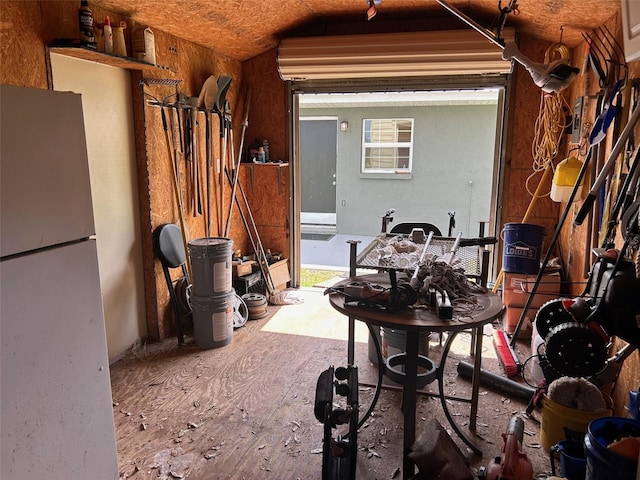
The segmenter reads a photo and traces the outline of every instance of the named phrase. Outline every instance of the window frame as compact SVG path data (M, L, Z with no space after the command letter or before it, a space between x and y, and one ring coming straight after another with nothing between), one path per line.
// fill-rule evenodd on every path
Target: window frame
M360 168L360 174L362 178L394 178L401 176L404 178L411 178L413 167L413 154L415 123L415 118L409 117L400 117L396 118L362 118L362 125L361 159ZM366 140L366 123L376 121L393 121L395 125L394 135L398 132L397 127L397 122L410 121L410 141L406 142L394 141L396 142L374 142ZM390 148L399 149L404 148L408 148L408 166L404 168L395 167L391 168L378 168L366 167L367 155L367 149L377 148L381 149ZM393 159L397 163L398 155Z

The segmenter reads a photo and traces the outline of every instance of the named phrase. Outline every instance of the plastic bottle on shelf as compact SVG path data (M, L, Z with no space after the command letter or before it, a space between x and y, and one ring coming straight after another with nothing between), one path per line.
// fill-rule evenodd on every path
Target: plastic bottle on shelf
M81 5L78 11L79 21L80 39L81 45L93 48L96 48L96 42L93 30L93 14L88 5L88 0L82 0Z
M113 34L109 16L106 16L103 29L104 43L104 51L109 53L113 52Z
M126 27L126 23L121 21L119 26L112 27L113 33L113 53L124 56L127 56L127 51L125 39L124 34L124 30Z

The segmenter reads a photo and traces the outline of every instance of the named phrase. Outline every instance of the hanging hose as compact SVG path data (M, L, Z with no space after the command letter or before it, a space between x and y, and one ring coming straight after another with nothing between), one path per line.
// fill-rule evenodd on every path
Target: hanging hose
M534 138L532 145L533 172L526 181L526 189L530 195L534 196L529 187L529 181L540 172L545 171L548 166L552 166L552 162L556 156L564 131L567 126L566 112L572 111L561 92L548 93L542 92L538 116L536 120ZM548 48L545 54L545 64L551 63L554 55L566 60L569 58L569 52L566 46L560 43L555 43Z

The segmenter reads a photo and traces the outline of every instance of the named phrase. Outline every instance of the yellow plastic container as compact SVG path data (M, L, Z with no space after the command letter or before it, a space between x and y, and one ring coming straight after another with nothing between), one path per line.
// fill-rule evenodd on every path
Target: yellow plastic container
M558 164L555 170L552 182L551 194L550 195L552 200L556 202L567 202L570 196L582 167L582 163L575 157L569 157ZM574 201L580 199L582 187L582 183L581 183L574 198Z
M570 408L562 405L544 396L542 402L542 413L540 433L540 443L548 453L551 447L562 440L573 440L582 442L588 430L588 426L591 421L597 418L611 416L613 411L609 408L595 411L584 411ZM611 399L606 399L608 403Z

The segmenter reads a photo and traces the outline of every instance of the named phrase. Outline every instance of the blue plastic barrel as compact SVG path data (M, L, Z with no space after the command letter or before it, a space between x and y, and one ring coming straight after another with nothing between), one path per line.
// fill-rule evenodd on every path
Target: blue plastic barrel
M508 273L531 274L537 274L540 266L540 260L545 230L542 226L532 224L520 223L508 223L504 225L503 236L504 241L503 258L503 271Z
M638 461L619 454L609 449L608 445L622 438L629 437L640 437L640 421L634 419L621 417L601 417L590 422L584 442L587 462L587 467L585 480L635 480L638 469Z

